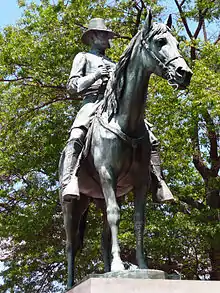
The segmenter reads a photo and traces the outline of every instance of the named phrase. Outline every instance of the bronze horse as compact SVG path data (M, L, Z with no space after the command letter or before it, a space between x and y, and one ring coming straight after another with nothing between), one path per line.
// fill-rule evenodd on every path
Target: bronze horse
M82 162L78 175L79 179L80 200L74 200L69 203L62 202L67 241L68 271L68 289L74 285L74 264L75 256L82 244L83 236L88 208L91 198L97 199L103 208L103 202L106 206L106 215L111 237L110 244L107 236L104 236L105 254L104 253L105 270L117 271L125 270L120 256L120 250L118 242L119 207L116 199L132 190L134 194L134 215L136 242L136 255L137 263L140 269L147 268L144 257L143 236L145 221L145 198L150 185L150 174L149 169L150 165L151 147L149 136L144 120L145 105L149 79L152 73L167 79L170 85L183 89L189 85L192 73L178 50L178 42L171 34L170 29L172 20L170 16L166 24L153 23L151 13L149 12L142 30L133 38L120 59L108 83L103 101L98 110L87 136L91 138L87 148L87 156ZM112 258L111 265L108 253L110 246ZM62 178L62 165L59 173Z

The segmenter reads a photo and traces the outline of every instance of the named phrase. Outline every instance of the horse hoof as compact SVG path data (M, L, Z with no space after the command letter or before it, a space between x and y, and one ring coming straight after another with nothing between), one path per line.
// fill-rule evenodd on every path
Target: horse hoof
M125 269L123 264L121 260L113 260L112 264L111 265L111 272L122 271L126 270Z
M148 269L147 265L144 263L142 264L141 264L137 267L140 269Z

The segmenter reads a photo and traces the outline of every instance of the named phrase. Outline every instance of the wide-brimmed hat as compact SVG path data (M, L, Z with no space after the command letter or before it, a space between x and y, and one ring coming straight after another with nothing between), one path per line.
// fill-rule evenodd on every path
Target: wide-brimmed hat
M105 26L104 19L100 18L93 18L95 19L91 19L88 25L88 29L84 32L82 36L82 40L85 44L89 44L90 42L90 38L94 31L97 31L106 32L109 36L108 35L109 39L115 38L113 37L117 35L112 31L110 30Z

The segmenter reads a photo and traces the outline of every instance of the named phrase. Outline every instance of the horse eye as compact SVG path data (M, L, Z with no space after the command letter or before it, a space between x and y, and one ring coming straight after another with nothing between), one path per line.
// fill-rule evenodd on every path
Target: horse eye
M158 41L157 41L160 46L163 46L167 44L167 42L166 38L160 38L162 39L158 39Z
M180 48L180 46L178 42L177 45L178 51Z

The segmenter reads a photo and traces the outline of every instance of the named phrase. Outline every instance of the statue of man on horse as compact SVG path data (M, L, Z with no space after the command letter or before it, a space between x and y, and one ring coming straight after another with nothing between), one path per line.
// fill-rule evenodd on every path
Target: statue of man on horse
M91 125L92 120L101 102L102 103L107 83L115 67L115 63L110 60L105 54L106 49L110 47L110 41L117 35L105 26L103 18L96 18L90 20L88 28L82 36L82 41L86 44L92 46L88 53L84 52L78 53L75 57L67 86L67 88L70 94L79 95L83 97L82 107L76 117L71 128L70 135L66 146L63 152L64 157L63 164L63 175L61 183L62 189L62 200L67 202L79 197L79 192L77 172L80 167L80 157L84 144L86 135L88 130ZM154 202L161 202L173 200L173 195L164 181L160 166L160 160L158 150L158 141L151 130L151 124L146 121L146 128L149 134L151 145L151 164L150 168L151 174L151 189Z
M91 197L95 202L100 201L104 211L105 221L108 225L108 229L103 229L106 234L103 240L105 271L120 271L125 269L120 254L120 249L118 239L118 228L120 217L120 210L117 199L133 190L134 198L134 227L136 239L136 258L139 269L146 269L147 265L143 246L145 221L146 194L151 187L154 201L161 202L174 199L162 176L159 157L157 150L158 143L150 129L151 127L144 117L149 80L152 72L167 80L170 85L183 90L189 85L192 73L178 49L178 42L171 33L172 20L170 16L165 24L153 22L150 10L143 27L132 39L116 65L105 56L105 51L110 45L110 40L117 35L106 27L103 19L97 18L90 21L88 29L82 36L82 41L92 47L88 53L83 52L76 55L68 82L68 89L70 93L83 96L83 104L72 126L68 142L61 155L59 170L61 189L61 201L64 217L64 224L66 232L66 242L68 266L68 289L74 284L75 255L82 246L87 214Z

